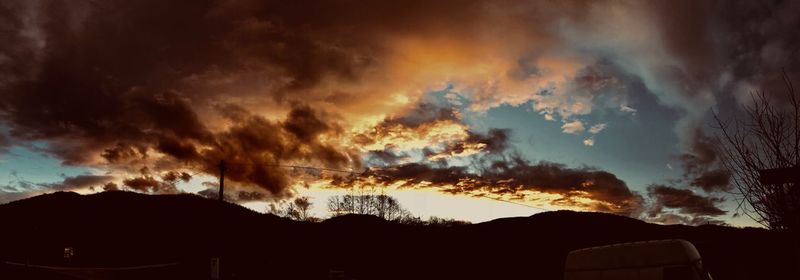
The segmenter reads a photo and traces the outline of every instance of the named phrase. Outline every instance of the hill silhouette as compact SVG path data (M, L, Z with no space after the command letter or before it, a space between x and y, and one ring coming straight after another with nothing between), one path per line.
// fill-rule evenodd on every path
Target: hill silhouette
M220 256L224 279L397 279L561 279L565 256L571 250L614 243L661 239L683 238L695 244L714 279L776 279L798 274L797 255L791 242L797 242L786 232L751 228L743 229L719 226L656 225L625 217L607 214L564 211L547 212L528 217L506 218L478 224L447 227L410 226L390 222L371 216L347 215L316 223L298 222L252 211L240 206L191 195L147 195L125 192L108 192L90 195L60 192L0 205L1 232L0 261L56 266L95 267L122 267L169 263L178 264L167 269L119 274L116 278L143 279L208 279L210 258ZM0 278L40 277L50 279L76 279L10 265L0 265ZM65 247L75 247L75 258L67 264L62 255Z

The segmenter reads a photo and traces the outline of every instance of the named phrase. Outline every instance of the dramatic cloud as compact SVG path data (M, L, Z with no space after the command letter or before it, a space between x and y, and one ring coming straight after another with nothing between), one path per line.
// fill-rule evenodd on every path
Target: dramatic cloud
M730 180L730 173L722 168L715 146L718 145L715 139L705 135L702 131L698 130L694 135L688 152L680 155L679 158L683 164L684 170L684 177L688 182L692 186L701 188L707 192L723 191L727 191L731 189Z
M465 157L478 154L499 154L505 151L509 146L508 142L510 133L509 129L490 129L485 133L474 132L462 119L460 112L450 104L438 104L424 102L416 104L402 113L388 117L368 129L357 134L353 138L354 144L367 152L367 160L382 165L388 164L392 165L397 164L402 160L407 161L411 159L408 152L417 151L422 153L423 158L431 161L444 160L456 157Z
M654 199L652 207L648 212L651 217L657 217L665 208L674 209L680 213L692 216L716 216L723 215L727 212L715 205L724 201L724 199L712 197L706 197L696 194L690 190L686 189L679 189L672 187L661 185L652 185L648 187L648 196Z
M233 124L227 130L215 135L215 141L210 143L200 143L199 147L192 146L176 149L177 153L170 153L166 150L161 150L180 160L202 164L205 170L217 170L219 160L225 160L229 162L225 177L236 182L253 184L262 188L277 196L288 195L290 181L288 171L275 165L280 162L287 163L297 162L320 163L331 168L360 167L361 158L353 152L323 140L327 138L332 140L339 136L340 130L337 126L326 122L307 106L294 108L283 122L271 122L260 116L240 114L229 117Z
M412 163L382 168L372 168L358 176L338 177L331 184L346 188L365 185L372 186L389 186L400 182L399 187L420 188L437 188L443 192L454 194L465 194L479 196L509 196L522 200L535 199L535 193L540 193L556 195L554 199L548 202L558 205L637 216L643 205L642 197L629 189L625 182L610 173L592 168L569 168L561 164L545 162L533 164L515 155L505 159L489 160L478 170L462 166L433 166L420 163Z
M731 190L730 181L731 174L726 170L720 169L716 169L701 174L697 177L692 180L690 184L693 186L700 187L705 191L710 193L719 190Z
M485 134L468 131L468 135L465 139L450 142L440 151L427 150L426 156L428 160L446 159L452 157L460 157L478 154L479 153L486 153L491 155L500 154L508 149L509 145L508 142L510 131L506 129L491 129Z
M184 182L188 182L192 177L191 175L185 172L181 172L171 171L166 173L161 176L162 180L169 182L176 182L180 180Z
M459 112L452 108L440 106L428 103L419 103L409 110L399 115L388 117L366 131L353 136L355 144L368 151L378 151L388 149L404 150L421 149L443 143L469 138L469 127L461 120Z
M143 168L140 172L140 176L129 178L122 180L122 185L131 190L134 190L140 192L158 194L170 194L179 193L176 183L179 181L188 182L192 177L189 173L172 171L161 174L160 179L152 175L150 171L146 168ZM113 183L104 185L103 190L120 190L119 186Z
M173 184L159 180L151 176L144 175L146 176L125 179L123 182L124 186L134 190L147 193L162 194L169 194L178 193L177 187Z
M114 179L114 177L105 175L79 175L72 177L65 177L63 181L57 183L51 184L47 184L48 187L53 189L62 190L76 189L92 187L98 186L102 186Z
M727 211L721 210L717 204L724 202L723 198L711 196L704 196L697 194L691 190L656 184L647 188L648 196L653 200L645 220L662 223L680 223L697 225L702 224L719 224L719 221L709 217L724 215ZM684 170L682 180L675 181L675 183L682 183L688 187L694 187L699 188L709 194L730 190L730 172L721 169L714 139L706 136L699 128L694 134L688 152L680 155L678 159L682 162ZM679 211L671 214L668 209Z
M409 160L409 156L403 153L399 153L389 150L380 150L378 151L369 151L366 156L367 158L366 163L372 166L376 166L395 165L401 163L405 160Z
M0 9L0 153L15 145L46 152L70 165L108 169L124 175L107 188L132 188L147 191L165 190L160 173L189 171L215 175L220 159L229 161L228 177L246 191L278 197L288 197L295 176L276 163L315 164L335 168L362 168L362 161L383 167L409 165L407 152L425 149L424 161L496 152L492 141L509 133L480 134L463 119L463 114L482 114L501 106L526 106L540 117L560 123L565 134L598 133L609 123L589 115L648 114L651 105L637 104L634 95L653 94L658 104L679 112L675 126L688 183L711 193L731 188L715 162L716 156L707 152L701 129L710 107L723 105L729 94L767 86L785 69L790 78L800 74L800 41L794 29L800 22L800 4L795 1L764 3L714 1L671 1L667 3L643 1L436 1L421 3L402 1L287 1L213 0L55 1L2 1ZM450 89L451 107L427 102L428 93ZM541 165L525 163L514 167L535 170ZM154 175L140 175L138 169L147 166ZM583 180L601 172L584 170ZM466 178L476 178L479 170L469 170ZM602 194L597 201L612 201ZM591 136L583 144L594 145Z

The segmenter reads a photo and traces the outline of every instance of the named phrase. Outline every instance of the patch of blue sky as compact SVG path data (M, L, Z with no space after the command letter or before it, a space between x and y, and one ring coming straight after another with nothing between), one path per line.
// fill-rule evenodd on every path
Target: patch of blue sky
M47 144L42 142L31 143L31 148L19 146L13 146L6 152L0 155L0 185L12 186L21 182L27 182L35 184L39 184L52 183L62 181L65 177L74 176L82 174L100 174L101 171L87 167L63 165L60 160L37 150L45 148Z
M728 195L725 201L719 204L718 205L720 209L727 211L726 215L717 217L721 219L734 226L741 227L763 227L754 220L746 215L736 215L739 204L738 200L732 196Z
M534 162L541 161L549 161L565 164L572 167L591 166L611 172L623 180L634 189L642 191L647 185L679 177L681 173L679 163L673 159L679 152L677 144L678 139L674 132L674 126L679 117L678 112L659 104L654 96L639 84L638 93L627 97L628 105L637 108L636 114L621 111L619 106L596 106L591 113L580 117L587 130L593 124L604 123L608 126L599 133L594 135L585 131L576 134L567 134L562 131L563 122L546 120L542 115L532 109L532 102L517 106L502 106L490 109L486 112L468 113L464 116L465 121L477 131L485 131L491 128L507 128L511 130L511 144L526 158ZM594 138L594 146L585 146L583 140L590 137ZM666 164L670 164L676 168L670 169Z
M422 101L427 103L439 105L441 107L450 107L455 108L460 110L464 109L468 102L468 100L462 96L453 91L454 87L453 83L447 83L444 88L427 92L422 98Z
M659 103L656 96L649 92L641 82L627 80L624 90L625 105L636 109L636 113L622 111L619 100L619 95L605 94L598 94L593 101L595 106L590 114L579 116L580 121L584 122L585 130L577 134L567 134L562 131L563 122L547 120L540 113L532 110L533 101L517 106L504 105L490 109L485 112L476 112L468 110L469 102L465 94L453 91L454 86L450 84L439 90L430 91L423 99L424 102L455 108L462 113L462 120L470 126L471 130L478 132L485 132L493 128L507 128L511 130L511 143L514 149L533 162L547 161L565 164L571 167L589 166L608 171L616 175L627 183L632 188L643 192L650 183L663 183L670 179L678 179L681 174L680 162L675 160L675 155L679 155L678 138L673 129L681 113ZM456 157L447 160L449 165L466 166L470 164L471 157ZM604 130L596 134L592 134L587 131L593 124L608 124ZM410 161L414 162L422 160L420 151L409 151ZM587 146L582 142L588 138L594 139L594 146Z

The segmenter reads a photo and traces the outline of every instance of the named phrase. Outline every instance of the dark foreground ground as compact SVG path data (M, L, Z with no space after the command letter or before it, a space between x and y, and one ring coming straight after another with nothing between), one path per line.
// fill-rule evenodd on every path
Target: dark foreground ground
M712 226L661 226L615 215L562 211L545 213L523 218L501 219L479 224L446 228L399 225L368 216L345 216L318 223L295 222L253 212L239 206L188 195L151 196L121 192L109 192L86 196L66 192L45 195L0 206L0 279L209 279L210 258L220 256L223 279L561 279L565 256L570 250L614 243L661 239L683 238L696 245L715 280L738 279L795 279L800 273L800 263L790 235L785 232ZM55 273L50 269L27 267L23 264L62 267L92 267L100 270L80 270ZM70 264L63 260L64 247L75 247L75 256ZM137 269L109 270L105 268L143 266ZM91 274L93 278L78 278L67 276Z

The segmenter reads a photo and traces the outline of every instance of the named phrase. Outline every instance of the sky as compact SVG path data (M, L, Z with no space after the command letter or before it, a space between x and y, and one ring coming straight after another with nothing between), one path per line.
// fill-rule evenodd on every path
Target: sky
M324 217L327 197L366 190L393 195L414 215L447 217L477 222L560 209L607 212L659 223L757 225L737 212L738 200L728 172L721 168L711 113L735 117L752 91L779 92L784 72L791 80L800 81L800 37L793 36L800 23L800 4L796 1L296 1L206 0L146 1L41 1L0 1L0 204L52 191L94 192L121 190L155 194L193 193L211 197L218 196L218 162L226 160L226 199L258 210L300 196L311 196L317 215ZM286 166L307 166L340 171L293 168Z

